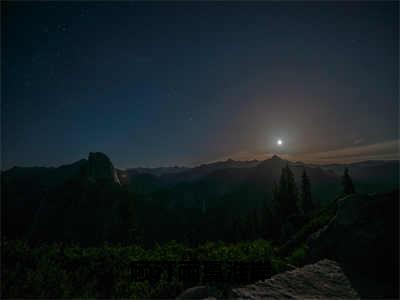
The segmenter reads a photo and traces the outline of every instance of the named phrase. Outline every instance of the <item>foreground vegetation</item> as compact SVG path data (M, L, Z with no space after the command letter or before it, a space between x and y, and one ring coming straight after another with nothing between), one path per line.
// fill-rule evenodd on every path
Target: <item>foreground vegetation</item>
M18 298L26 296L43 298L48 297L76 298L81 297L99 298L106 297L141 298L174 297L187 287L184 283L174 279L167 281L163 278L154 284L147 281L135 282L130 275L130 263L137 261L173 261L177 262L188 261L210 261L267 262L271 264L271 274L283 271L285 267L285 261L276 256L274 248L268 241L260 240L235 244L217 243L208 242L195 248L188 247L174 241L149 249L135 245L127 246L107 245L85 248L75 245L65 245L58 243L32 246L21 240L3 242L2 249L3 260L2 273L2 291L3 297Z
M52 220L52 225L35 223L37 228L45 229L38 234L31 233L24 238L2 239L2 283L1 292L3 298L23 298L27 296L31 298L173 298L190 286L211 283L205 279L204 263L200 269L199 280L189 282L178 275L182 262L221 262L224 269L231 263L253 263L268 266L258 279L264 279L295 266L304 265L307 254L306 238L313 232L326 225L336 212L336 203L323 208L314 207L311 200L310 183L304 170L300 197L299 197L293 174L287 165L282 171L279 185L274 186L274 207L271 211L265 207L260 218L257 213L250 214L247 222L233 222L232 232L230 240L236 243L218 242L203 242L198 232L180 242L173 240L161 245L147 247L132 232L132 207L129 192L113 185L90 184L84 180L71 182L59 190L53 191L58 200L52 202L52 207L64 212L66 206L76 222L71 223L69 217L58 221ZM136 262L172 262L173 271L160 270L156 280L136 280L132 275L132 265ZM227 281L212 283L220 292L222 296L230 296L225 293L232 285L248 283L248 281ZM215 226L216 222L205 222L213 227L202 229L210 235L216 230ZM166 232L157 222L152 222L155 232ZM98 214L89 213L87 209L99 206ZM160 210L152 208L147 215L155 214ZM176 230L185 230L187 226L179 226ZM153 220L160 220L162 216L154 216ZM80 200L71 202L70 198ZM147 238L155 237L150 233ZM113 202L106 199L118 199Z

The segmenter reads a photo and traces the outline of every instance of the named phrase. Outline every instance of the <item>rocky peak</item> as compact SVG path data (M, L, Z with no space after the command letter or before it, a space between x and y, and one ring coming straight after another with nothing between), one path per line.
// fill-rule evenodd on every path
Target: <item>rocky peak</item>
M278 156L277 155L273 155L272 157L261 162L258 166L259 169L270 168L272 168L271 167L280 171L281 168L285 166L288 161L284 160Z
M274 154L270 159L270 160L275 161L283 161L279 156Z
M111 161L104 153L98 152L90 152L88 160L88 177L93 180L97 181L101 180L102 181L111 181L115 183L120 184L120 182L118 178L117 173Z

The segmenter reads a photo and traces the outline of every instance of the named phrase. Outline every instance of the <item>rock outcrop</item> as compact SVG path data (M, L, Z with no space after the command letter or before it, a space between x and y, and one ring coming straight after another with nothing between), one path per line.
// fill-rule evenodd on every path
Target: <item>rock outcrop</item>
M233 297L249 299L350 299L359 298L358 294L352 287L348 279L339 265L335 262L330 260L325 259L313 264L312 264L276 275L267 280L258 282L253 284L233 289Z
M106 181L115 183L120 184L119 177L118 179L117 173L110 159L104 154L100 152L90 152L89 155L87 168L87 172L89 179L96 181Z
M323 257L329 257L341 262L353 265L356 263L361 266L368 262L368 268L373 259L379 259L386 260L390 254L394 254L395 248L398 247L398 207L399 201L396 193L371 196L355 194L351 195L339 200L336 216L332 219L330 223L310 237L308 243L311 258L316 259Z
M216 296L217 292L216 288L208 286L196 286L186 290L177 297L177 299L216 299Z
M346 271L354 287L362 297L385 298L398 298L399 238L399 200L398 191L386 194L369 196L367 195L353 194L339 200L336 215L329 224L311 236L308 241L309 253L308 261L312 262L324 258L329 258L339 262Z

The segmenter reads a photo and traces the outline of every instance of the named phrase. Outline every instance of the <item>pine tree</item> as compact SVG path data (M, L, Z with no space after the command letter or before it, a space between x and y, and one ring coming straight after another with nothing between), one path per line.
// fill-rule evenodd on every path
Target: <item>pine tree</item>
M298 193L296 184L294 179L294 175L287 164L282 170L278 190L278 201L283 219L290 215L294 214L298 212L297 206L298 198Z
M279 189L278 184L274 180L272 191L274 202L275 203L279 203ZM265 207L267 207L266 205Z
M352 180L349 174L348 168L345 168L343 177L342 178L343 195L346 195L353 194L355 191Z
M269 240L276 240L279 236L279 229L280 227L279 218L276 213L276 211L271 208L267 207L265 207L265 211L264 215L265 219L264 225L265 231L264 237Z
M288 165L287 164L286 168L288 184L288 196L290 203L289 201L290 212L295 212L297 211L298 193L298 192L293 172L290 169Z
M260 224L259 220L259 216L257 212L257 209L253 209L252 216L254 231L254 239L258 238L259 236L259 224Z
M240 238L240 226L239 221L235 218L232 223L233 223L232 228L233 226L233 241L235 242L239 242Z
M301 189L301 204L302 212L306 214L310 212L314 209L314 205L312 201L311 192L311 186L310 181L304 168L302 176Z

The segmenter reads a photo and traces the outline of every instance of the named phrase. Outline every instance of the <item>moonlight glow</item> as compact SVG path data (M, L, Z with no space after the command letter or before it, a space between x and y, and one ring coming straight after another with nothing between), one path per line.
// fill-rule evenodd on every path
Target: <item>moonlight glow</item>
M281 139L278 139L276 143L277 143L278 146L282 146L283 142Z

